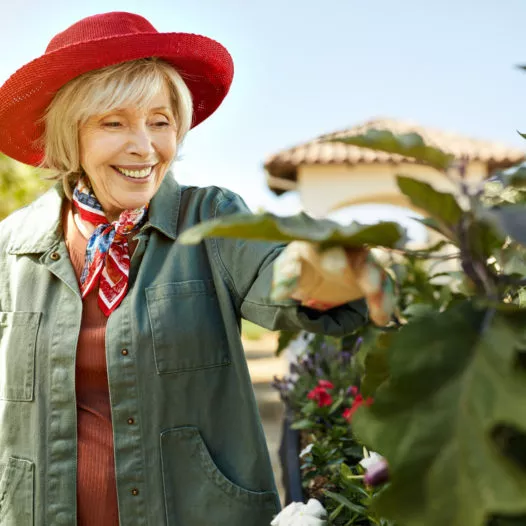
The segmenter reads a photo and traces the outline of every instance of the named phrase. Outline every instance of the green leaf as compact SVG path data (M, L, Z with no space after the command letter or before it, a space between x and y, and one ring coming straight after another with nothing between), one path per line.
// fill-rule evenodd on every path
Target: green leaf
M524 526L526 523L526 517L524 514L523 516L509 517L494 517L488 522L487 526Z
M488 221L502 234L511 238L515 241L523 245L526 245L526 205L508 205L488 210L483 217Z
M363 506L352 502L341 494L334 493L327 490L323 490L324 494L331 498L340 504L343 504L347 508L352 511L358 514L363 515L367 513L367 509Z
M519 166L512 169L500 172L493 174L500 179L504 185L508 186L512 186L518 188L526 188L526 166Z
M522 138L526 139L526 133L522 133L517 130L517 132Z
M446 237L455 244L459 244L458 243L455 236L450 228L443 225L435 219L430 217L426 218L419 218L413 217L412 219L422 224L428 228L437 232Z
M432 245L426 248L418 249L417 253L431 254L435 252L438 252L448 245L449 247L451 243L447 240L440 240L438 241Z
M307 419L303 419L298 421L291 424L291 429L296 430L303 430L310 429L314 427L314 423L311 420Z
M397 181L400 191L409 198L413 205L427 213L438 222L441 228L446 227L446 231L450 231L452 227L456 226L462 217L463 212L456 199L452 194L436 190L430 184L417 180L413 178L399 175Z
M290 242L294 240L308 241L321 244L322 249L337 245L349 248L357 248L365 245L392 248L399 246L405 241L405 230L395 222L382 222L372 225L362 225L358 223L343 226L333 221L325 219L316 220L303 213L293 216L281 217L268 213L258 215L246 214L235 214L204 222L187 230L180 235L178 241L183 244L197 244L206 238L215 237L226 237L262 241Z
M425 303L411 303L402 313L404 317L409 318L421 317L429 315L437 310L432 305Z
M330 521L334 521L340 514L344 508L345 507L341 504L330 514L329 519Z
M411 133L395 135L389 130L370 129L365 134L333 139L329 139L330 142L341 142L359 147L363 147L412 158L422 163L428 164L440 170L446 170L449 166L454 158L452 155L448 154L437 148L426 144L422 136L416 133Z
M330 406L329 415L330 415L334 414L341 406L344 403L345 399L344 397L338 397L331 407Z
M489 318L487 311L477 311L469 302L463 302L447 311L413 321L394 335L389 351L389 381L377 389L373 406L360 408L353 418L353 431L369 447L387 457L390 466L391 482L374 500L374 507L380 516L397 521L406 526L481 526L493 514L513 515L526 513L526 469L504 452L493 436L497 426L507 425L523 436L526 431L526 371L516 366L517 348L524 347L523 338L526 316L524 311L516 313L500 312Z
M467 235L472 257L481 260L486 260L496 253L494 252L501 248L505 242L505 236L499 228L495 226L494 222L487 219L487 209L482 210L482 214L479 208L476 213L480 217L470 223L468 228Z
M365 358L365 373L362 379L360 389L362 393L365 397L374 396L376 390L383 382L387 380L389 376L388 365L388 354L391 340L393 336L394 332L382 332L378 331L374 341L367 350L367 354Z
M298 336L299 332L297 331L280 331L278 339L278 346L276 350L276 356L279 356L288 345L293 340Z

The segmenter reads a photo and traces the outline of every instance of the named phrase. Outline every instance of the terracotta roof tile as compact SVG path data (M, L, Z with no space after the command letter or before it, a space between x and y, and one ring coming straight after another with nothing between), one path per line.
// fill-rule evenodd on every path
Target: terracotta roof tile
M494 142L469 138L456 134L423 127L414 123L387 119L376 119L351 128L320 136L309 142L279 152L268 157L264 165L269 175L269 187L278 194L284 190L272 183L278 179L295 181L297 177L297 168L302 165L317 165L340 164L355 165L361 163L398 163L412 161L399 155L380 152L341 143L325 143L325 139L341 137L364 133L370 129L385 129L397 134L415 132L421 135L427 143L453 155L487 163L489 172L511 166L526 159L525 151Z

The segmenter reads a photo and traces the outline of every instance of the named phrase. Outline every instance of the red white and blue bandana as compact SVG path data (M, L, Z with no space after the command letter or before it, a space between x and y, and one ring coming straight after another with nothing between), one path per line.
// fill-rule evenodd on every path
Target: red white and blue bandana
M127 294L130 263L127 235L139 229L146 221L148 205L139 209L123 211L117 221L109 223L101 206L93 191L86 181L81 177L73 192L73 202L80 216L83 220L96 225L96 229L88 241L85 264L80 280L83 299L99 284L98 305L107 317L115 310Z

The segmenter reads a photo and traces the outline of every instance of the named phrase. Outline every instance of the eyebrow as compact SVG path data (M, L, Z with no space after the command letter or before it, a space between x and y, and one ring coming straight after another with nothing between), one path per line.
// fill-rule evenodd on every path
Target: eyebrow
M163 106L159 106L159 107L152 108L149 110L150 112L163 111L168 111L172 113L173 113L173 109L170 107ZM114 113L121 113L125 112L128 108L115 108L111 110L109 110L102 115L110 115Z

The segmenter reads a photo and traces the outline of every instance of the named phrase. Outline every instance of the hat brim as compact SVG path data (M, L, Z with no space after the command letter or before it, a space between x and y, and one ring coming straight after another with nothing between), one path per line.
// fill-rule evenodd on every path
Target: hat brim
M47 108L58 90L69 81L86 72L128 61L155 56L165 60L174 66L183 78L192 95L194 107L192 128L202 122L216 110L228 92L233 78L233 61L226 48L212 39L200 35L184 33L143 33L118 36L100 39L65 47L46 54L28 63L13 74L0 89L0 151L13 158L27 164L38 166L44 154L38 143L43 131L42 119Z

